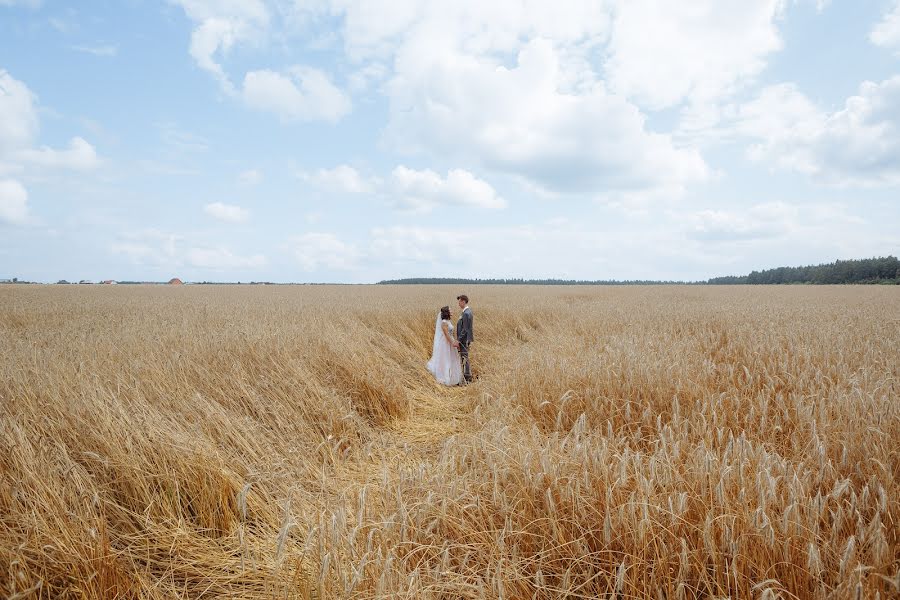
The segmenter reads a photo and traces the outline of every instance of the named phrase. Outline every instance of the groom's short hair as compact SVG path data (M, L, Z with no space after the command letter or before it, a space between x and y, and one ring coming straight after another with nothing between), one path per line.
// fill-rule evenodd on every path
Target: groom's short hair
M463 294L458 296L457 295L457 300L462 300L467 304L469 303L469 299L467 295Z

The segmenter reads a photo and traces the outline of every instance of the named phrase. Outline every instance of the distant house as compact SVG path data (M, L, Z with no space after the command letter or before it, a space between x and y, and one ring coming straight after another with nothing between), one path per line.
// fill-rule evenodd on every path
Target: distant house
M92 284L94 283L90 280L83 279L78 282L80 284Z
M173 278L167 282L170 285L183 285L183 283L180 279L176 277L177 278Z
M113 285L117 284L117 281L113 280L103 280L105 281L101 281L101 284L109 285Z

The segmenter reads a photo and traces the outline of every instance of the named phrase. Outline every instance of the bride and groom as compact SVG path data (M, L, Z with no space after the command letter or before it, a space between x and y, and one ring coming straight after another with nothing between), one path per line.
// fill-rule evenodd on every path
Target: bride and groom
M451 319L452 315L449 306L442 307L436 321L432 356L426 366L440 384L451 386L472 382L469 360L469 348L474 340L473 333L473 317L468 297L464 294L457 297L458 303L462 313L455 329Z

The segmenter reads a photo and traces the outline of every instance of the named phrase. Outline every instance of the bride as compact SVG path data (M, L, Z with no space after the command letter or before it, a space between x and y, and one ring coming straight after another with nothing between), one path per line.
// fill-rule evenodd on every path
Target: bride
M459 385L462 381L462 372L460 359L456 349L458 343L453 336L454 327L451 321L450 307L445 306L441 308L436 321L432 356L427 365L429 370L441 384L449 386Z

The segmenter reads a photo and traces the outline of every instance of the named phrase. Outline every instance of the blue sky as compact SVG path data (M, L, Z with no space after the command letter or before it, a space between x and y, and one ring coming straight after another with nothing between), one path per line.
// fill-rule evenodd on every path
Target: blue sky
M900 247L900 1L706 0L684 3L645 0L452 2L315 0L189 0L62 3L49 0L0 0L0 276L43 281L66 279L371 282L387 278L426 276L693 280L778 266L897 254Z

